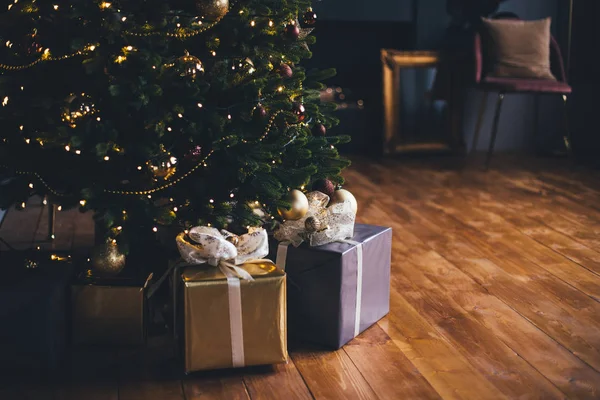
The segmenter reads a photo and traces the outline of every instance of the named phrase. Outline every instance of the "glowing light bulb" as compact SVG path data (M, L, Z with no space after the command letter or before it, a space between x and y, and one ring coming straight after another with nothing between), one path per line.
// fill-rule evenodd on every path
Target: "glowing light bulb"
M230 198L234 198L235 197L234 193L231 193L230 196Z
M253 19L250 23L250 24L253 28L256 24L256 23Z
M80 150L76 150L75 152L78 156L79 154L80 156L81 152Z
M43 199L43 203L42 201L43 205L47 205L48 201L47 203L47 199Z
M153 197L150 195L147 196L149 200L150 199Z
M105 161L109 161L110 157L108 155L103 158L104 160Z
M21 203L21 208L25 208L26 207L26 203L24 202Z
M24 127L22 124L19 128L22 132L24 128Z
M86 205L86 200L83 199L79 201L79 203L82 207Z
M177 206L176 208L175 206L173 209L174 212L177 212L178 210Z
M275 24L274 23L271 19L268 24L270 28L271 27Z
M209 203L213 204L214 203L214 199L210 199L209 202Z
M227 117L230 121L232 118L231 113L230 115L229 113Z
M29 188L33 189L34 187L33 183L29 183L28 187L29 185Z
M53 5L53 9L56 10L58 10L59 6L57 5Z
M9 101L9 97L7 96L5 96L2 102L2 105L5 106L7 105Z
M125 16L120 19L124 22L127 20L127 16L126 18Z
M183 118L183 116L180 112L178 115L179 118Z
M70 151L70 146L68 145L66 145L65 148L66 151Z
M283 86L281 86L277 88L277 90L278 92L282 92L284 90Z
M211 52L212 56L216 56L216 51L212 50L214 51Z
M122 231L122 226L117 226L116 229L120 231L121 229Z
M96 119L97 121L101 121L101 117L97 117Z
M153 232L157 232L158 230L158 228L156 227L154 227L152 228Z
M128 51L132 51L133 50L133 46L130 45L126 47L127 52Z
M170 132L173 130L171 129L173 128L169 127L166 129Z
M197 105L200 109L201 108L203 107L202 103L198 103Z
M62 211L62 207L60 204L57 208L57 211Z
M137 169L141 171L142 170L142 166L138 166Z

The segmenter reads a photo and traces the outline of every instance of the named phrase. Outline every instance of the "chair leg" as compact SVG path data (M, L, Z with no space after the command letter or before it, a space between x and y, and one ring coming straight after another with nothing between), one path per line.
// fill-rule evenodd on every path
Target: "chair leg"
M487 107L487 102L489 93L486 90L483 94L483 97L478 116L475 129L471 151L472 152L476 151L480 133L482 127L486 109Z
M489 167L493 152L496 138L497 134L500 116L501 112L501 108L505 95L501 91L498 95L496 106L493 123L491 138L488 152L485 164L486 171Z
M534 94L534 134L533 136L534 140L534 144L536 144L538 139L539 133L539 121L540 99L540 95L538 94Z
M568 109L567 105L568 97L567 95L562 95L563 101L564 118L565 128L565 136L563 136L563 138L567 151L568 156L571 157L573 156L572 145L572 140L570 131L568 113Z

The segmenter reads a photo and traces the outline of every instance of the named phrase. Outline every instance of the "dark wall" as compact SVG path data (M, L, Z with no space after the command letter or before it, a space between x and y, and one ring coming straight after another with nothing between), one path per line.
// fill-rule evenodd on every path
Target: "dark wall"
M408 21L412 20L413 10L413 0L377 0L373 1L357 0L325 0L314 2L314 9L320 19L335 20L358 21Z
M598 116L598 93L600 93L600 79L597 72L598 68L597 56L594 50L598 49L598 39L600 35L600 26L598 22L598 16L600 12L600 3L596 0L585 0L581 1L574 1L573 40L572 50L571 81L573 88L570 106L570 116L575 152L600 166L600 120Z

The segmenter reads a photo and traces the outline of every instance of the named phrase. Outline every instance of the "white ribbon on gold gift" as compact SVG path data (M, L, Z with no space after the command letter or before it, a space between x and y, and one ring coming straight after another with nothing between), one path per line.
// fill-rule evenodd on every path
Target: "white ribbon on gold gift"
M255 280L248 272L237 265L247 263L261 263L266 261L272 262L263 258L268 254L268 234L263 228L250 228L249 233L239 236L237 246L225 238L233 236L230 232L218 230L212 227L200 226L191 229L188 234L180 233L176 239L178 248L183 260L187 265L208 264L219 268L227 279L228 291L230 328L232 351L232 367L241 367L245 366L242 315L241 287L240 279L251 281Z

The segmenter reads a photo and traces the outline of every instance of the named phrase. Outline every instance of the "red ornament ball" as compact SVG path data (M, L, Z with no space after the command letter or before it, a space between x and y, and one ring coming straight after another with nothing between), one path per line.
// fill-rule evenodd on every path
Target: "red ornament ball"
M335 186L331 180L327 179L319 179L314 182L312 186L312 190L318 191L323 193L327 195L331 199L334 194L335 190Z
M292 68L287 64L283 63L279 66L278 71L279 73L282 78L291 78L293 74Z
M39 43L37 34L35 32L30 34L26 35L22 42L21 46L24 53L30 56L41 53L43 49L42 45Z
M317 14L311 9L313 8L309 8L304 14L303 16L303 20L304 24L309 25L313 25L315 24L317 19Z
M298 39L300 33L300 29L299 28L296 24L290 23L285 28L285 33L288 38L293 39Z
M263 119L267 116L267 112L265 108L261 105L260 104L256 106L253 113L254 118L259 119Z
M184 160L189 161L195 162L199 161L200 157L202 153L202 147L198 145L194 145L186 152L184 156Z
M318 124L315 124L312 130L314 136L325 136L327 131L326 127L322 124L320 123L316 123Z
M301 103L294 103L294 104L292 108L293 113L297 116L298 120L298 122L303 122L306 116L305 113L305 108L303 104Z

